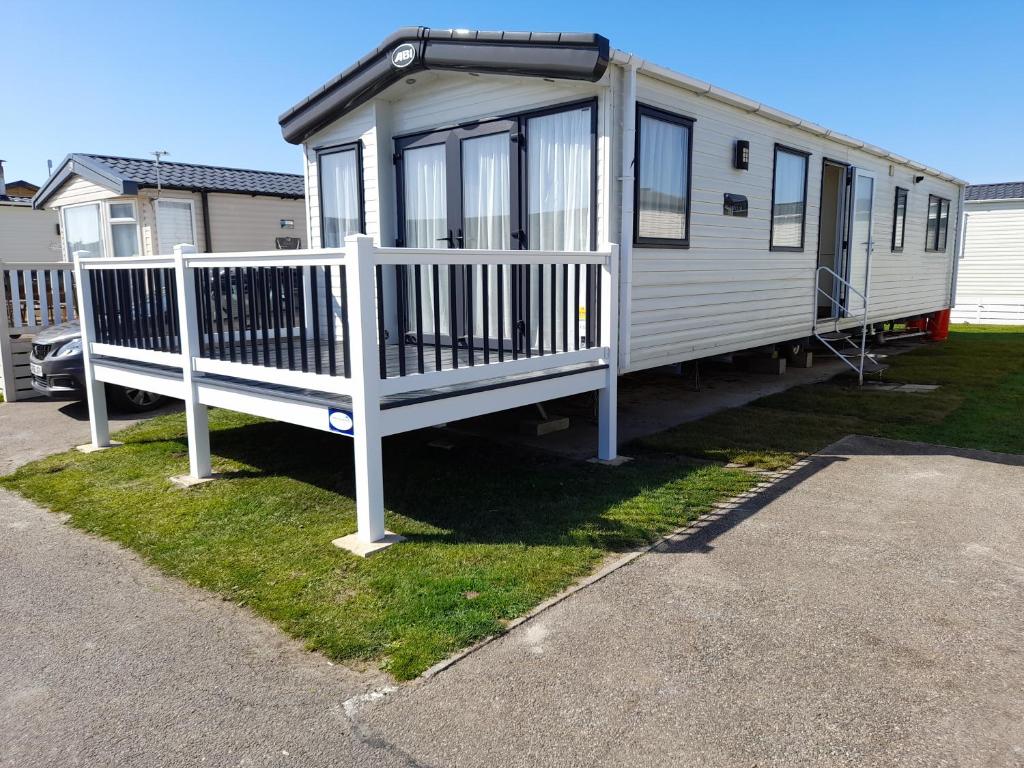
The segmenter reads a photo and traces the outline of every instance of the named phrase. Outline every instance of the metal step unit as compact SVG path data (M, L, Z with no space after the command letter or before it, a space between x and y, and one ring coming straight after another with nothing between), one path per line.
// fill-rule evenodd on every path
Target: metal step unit
M874 356L866 351L868 328L869 291L862 292L856 288L847 280L828 267L819 265L816 272L817 291L812 310L814 338L840 360L858 374L858 385L863 385L865 372L872 373L881 371L883 367ZM862 306L859 312L851 313L842 301L821 287L822 271L832 279L834 286L843 286L848 297L851 293L861 298ZM825 295L836 313L828 318L818 318L817 294ZM839 329L839 322L860 317L859 331L851 332Z

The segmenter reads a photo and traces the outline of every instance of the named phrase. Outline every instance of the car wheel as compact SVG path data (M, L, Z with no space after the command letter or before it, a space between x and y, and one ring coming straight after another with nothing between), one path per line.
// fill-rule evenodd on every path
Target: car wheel
M162 395L142 390L130 388L117 387L112 389L111 394L114 403L123 410L135 412L144 412L152 410L160 406L164 399Z

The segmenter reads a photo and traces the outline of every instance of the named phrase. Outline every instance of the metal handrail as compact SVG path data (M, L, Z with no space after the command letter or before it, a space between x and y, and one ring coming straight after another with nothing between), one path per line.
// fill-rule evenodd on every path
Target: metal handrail
M813 328L815 337L848 366L858 373L858 385L863 385L866 350L866 339L869 305L869 288L862 292L855 287L852 283L827 266L822 265L816 268L815 285L817 292L826 296L834 307L846 312L855 319L858 313L861 316L861 341L859 347L859 364L855 365L826 339L818 333L817 308L815 303ZM840 303L837 298L820 286L820 275L823 271L832 276L834 280L842 284L862 300L862 310L857 313L849 313L849 308ZM838 328L839 316L832 319L834 327Z

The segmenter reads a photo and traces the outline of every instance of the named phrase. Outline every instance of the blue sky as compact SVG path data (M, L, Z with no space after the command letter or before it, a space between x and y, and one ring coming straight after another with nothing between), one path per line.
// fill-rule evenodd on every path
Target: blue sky
M301 172L299 151L281 139L276 116L372 48L395 27L406 25L552 31L595 31L610 37L613 46L979 183L1024 179L1024 59L1018 54L1024 34L1024 3L1010 2L788 2L781 4L732 2L625 2L597 4L575 0L506 3L462 2L224 2L220 1L116 4L93 2L9 2L3 12L5 72L0 81L0 158L6 159L7 179L44 180L47 158L56 162L73 150L144 157L157 148L171 152L169 160Z

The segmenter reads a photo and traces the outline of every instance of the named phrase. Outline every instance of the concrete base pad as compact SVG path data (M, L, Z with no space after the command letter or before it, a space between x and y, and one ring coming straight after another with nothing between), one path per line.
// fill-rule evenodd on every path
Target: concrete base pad
M332 544L339 548L347 550L360 557L368 557L381 551L399 542L404 541L405 537L386 530L383 539L368 543L361 541L355 533L333 540Z
M178 488L185 489L210 482L221 477L220 473L212 473L210 476L199 478L192 477L191 475L185 475L173 476L169 478L170 482Z
M90 443L82 445L76 446L76 450L82 453L87 454L95 452L102 451L121 446L124 444L120 442L111 440L108 446L95 446Z
M570 420L566 417L557 417L540 420L525 420L520 422L519 428L520 434L532 436L540 436L569 429L570 425Z
M619 455L614 458L609 460L605 460L597 458L596 457L588 459L588 463L596 464L604 466L617 467L632 461L632 457Z

